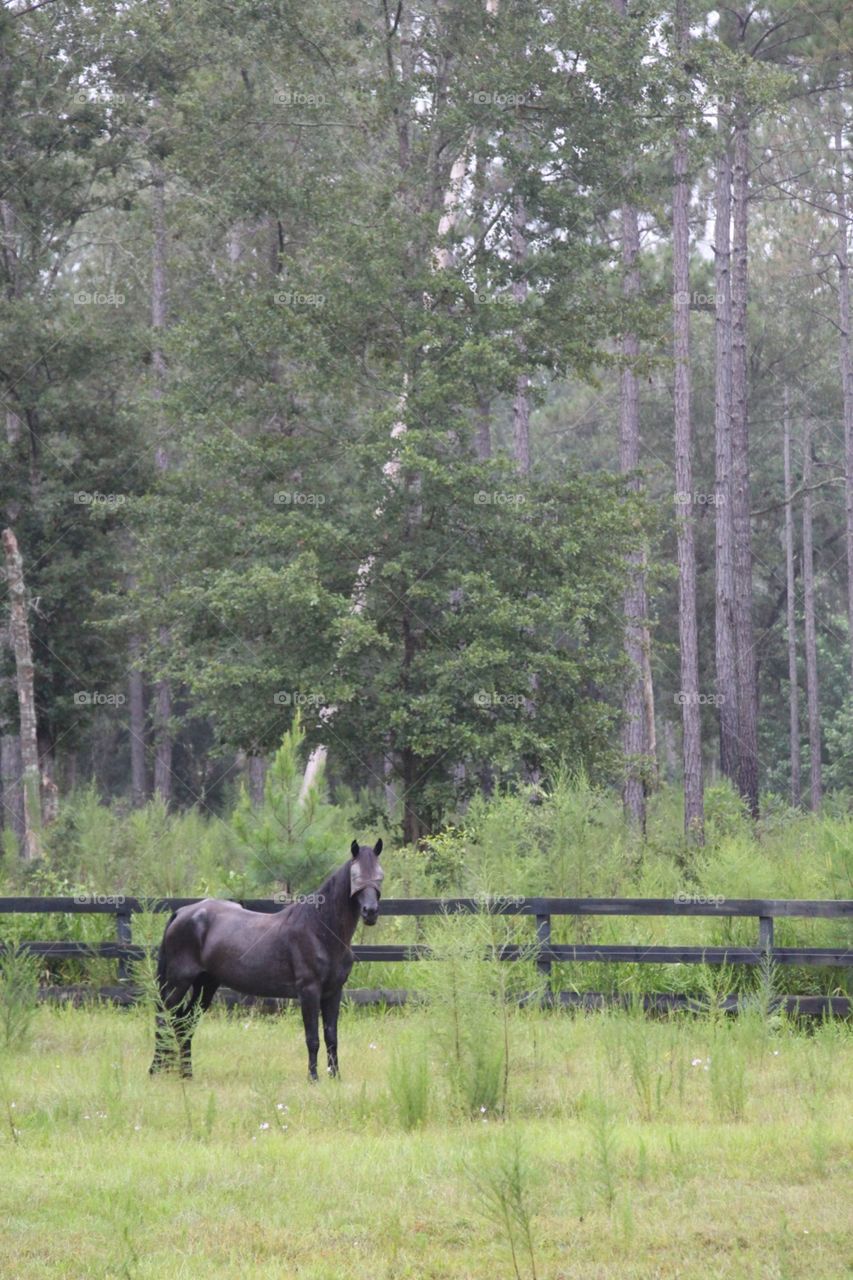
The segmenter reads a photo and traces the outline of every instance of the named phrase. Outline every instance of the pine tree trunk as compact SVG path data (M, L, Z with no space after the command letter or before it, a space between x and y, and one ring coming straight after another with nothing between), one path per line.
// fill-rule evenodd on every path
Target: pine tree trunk
M625 775L623 787L623 806L626 818L633 827L645 834L646 810L644 759L647 750L644 647L646 643L646 599L643 554L638 549L629 556L629 575L624 598L625 629L623 643L629 666L628 681L623 698L624 722L622 740ZM620 466L622 473L631 476L631 489L639 491L638 471L640 459L639 384L633 363L639 354L639 343L635 332L625 332L621 343L623 363L620 393ZM636 298L640 287L638 259L640 246L637 209L625 204L621 209L623 277L622 290L627 301Z
M146 728L145 713L144 678L142 669L143 651L142 637L135 633L130 636L128 642L128 702L131 774L131 804L134 809L144 805L147 795L145 732ZM129 593L136 589L137 581L134 575L129 574L126 583Z
M19 729L24 825L21 853L26 862L40 857L42 825L41 776L39 759L34 689L34 673L22 559L14 532L7 528L2 534L10 608L9 633L15 656L19 717Z
M519 475L526 478L530 473L530 414L529 379L526 372L522 371L517 374L515 396L513 406L513 450L516 468ZM527 252L525 207L521 196L516 196L513 203L512 246L512 261L516 273L512 289L514 301L520 306L525 301L528 291L527 282L523 275ZM516 344L523 359L525 352L524 339L517 335Z
M842 388L845 470L845 523L848 585L848 628L852 683L853 679L853 357L851 353L851 319L848 236L849 232L846 180L844 169L844 136L843 99L839 93L839 115L835 132L836 176L836 200L839 318L839 358Z
M719 706L720 766L722 774L736 784L738 773L738 707L734 613L734 547L732 461L732 338L730 221L731 217L731 156L727 145L721 145L717 163L715 190L715 328L716 346L715 409L715 646L716 692ZM718 130L721 135L727 127L721 113Z
M475 455L478 461L483 462L490 460L492 455L491 424L492 408L490 388L484 387L479 390L475 412ZM490 195L484 161L480 157L475 164L473 177L474 195L472 218L475 227L477 239L485 235L487 226L486 205Z
M47 734L39 731L37 735L38 756L41 788L41 812L42 824L45 828L57 820L59 809L59 792L56 780L56 754L54 742Z
M799 723L799 690L798 685L795 592L795 555L794 520L792 498L793 489L788 391L787 386L784 391L784 416L783 420L784 440L785 530L786 564L787 630L789 689L790 794L792 807L799 807L801 800Z
M153 233L151 317L153 336L152 362L154 378L153 396L156 402L161 402L165 392L167 371L162 339L167 323L168 294L167 287L167 234L165 204L165 176L161 163L155 160L152 164L152 199ZM168 678L162 677L156 681L154 692L154 791L167 805L172 797L172 757L173 753L172 700L171 684ZM155 450L155 464L161 473L168 472L170 460L164 428L163 415L159 413L157 423L158 440ZM157 628L161 663L171 644L170 629L162 624Z
M250 755L247 759L248 787L249 796L252 807L257 810L263 807L265 795L265 786L267 771L267 758L259 755Z
M805 656L808 724L810 755L810 808L816 813L820 808L822 795L820 724L816 634L812 496L810 490L812 482L812 441L811 424L807 423L804 432L803 473L803 569Z
M651 640L647 617L644 624L643 647L643 685L645 716L645 749L648 772L648 785L651 790L659 785L659 769L657 751L657 742L654 687L651 662Z
M679 126L674 159L673 223L674 360L674 389L675 480L677 494L681 501L677 503L677 547L679 582L679 631L683 741L684 813L685 831L689 837L700 842L704 839L704 812L698 670L698 648L696 602L696 572L693 516L690 498L693 492L690 387L689 298L689 230L688 127ZM678 0L676 7L676 35L681 60L686 61L689 42L689 19L685 0Z
M13 834L20 849L24 849L26 827L24 807L20 742L19 734L4 733L0 739L0 781L2 781L2 799L4 824Z
M741 108L735 116L732 198L733 209L732 314L732 472L734 551L734 624L737 685L738 755L738 788L754 817L758 817L759 791L757 736L758 704L752 609L752 573L749 452L747 343L749 138L749 120Z

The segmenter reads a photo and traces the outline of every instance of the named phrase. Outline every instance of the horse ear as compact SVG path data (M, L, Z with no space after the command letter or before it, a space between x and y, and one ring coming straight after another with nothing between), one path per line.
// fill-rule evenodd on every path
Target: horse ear
M383 846L383 842L380 837L375 845L373 852L377 857L381 854Z
M358 857L360 851L360 847L357 841L353 840L350 851L353 858Z

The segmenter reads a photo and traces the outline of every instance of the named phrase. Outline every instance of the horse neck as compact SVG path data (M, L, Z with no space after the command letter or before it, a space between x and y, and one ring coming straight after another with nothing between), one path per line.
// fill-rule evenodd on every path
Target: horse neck
M339 939L344 947L349 947L358 922L358 907L350 893L350 869L348 863L331 876L324 884L319 892L323 899L317 907L318 914L323 925Z

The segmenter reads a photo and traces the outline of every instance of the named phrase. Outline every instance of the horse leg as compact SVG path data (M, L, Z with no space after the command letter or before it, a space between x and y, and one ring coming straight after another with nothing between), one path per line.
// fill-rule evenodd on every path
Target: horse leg
M220 984L216 980L203 973L193 984L191 997L187 1003L186 1011L180 1014L180 1028L178 1032L178 1041L180 1052L180 1068L182 1077L188 1079L192 1078L192 1066L191 1055L192 1039L202 1013L207 1011Z
M343 988L339 987L323 997L321 1003L324 1037L326 1047L328 1064L328 1072L331 1077L339 1077L337 1035L338 1017Z
M318 1081L317 1060L319 1048L319 1022L320 1000L319 991L314 985L301 990L301 1006L309 1064L309 1076L312 1081Z
M170 982L164 977L160 984L160 994L155 1022L155 1052L149 1072L152 1076L160 1071L173 1069L176 1064L176 1050L180 1050L181 1044L179 1026L182 1008L187 1001L188 994L193 986L192 980L185 980L179 983Z

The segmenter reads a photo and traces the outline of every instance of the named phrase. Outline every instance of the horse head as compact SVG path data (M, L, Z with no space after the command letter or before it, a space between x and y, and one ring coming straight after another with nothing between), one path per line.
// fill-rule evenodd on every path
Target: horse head
M366 845L361 846L354 840L351 846L352 860L350 866L350 897L356 898L362 919L366 925L371 926L376 923L379 911L380 886L385 874L378 861L384 843L380 838L372 848Z

